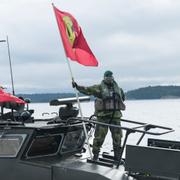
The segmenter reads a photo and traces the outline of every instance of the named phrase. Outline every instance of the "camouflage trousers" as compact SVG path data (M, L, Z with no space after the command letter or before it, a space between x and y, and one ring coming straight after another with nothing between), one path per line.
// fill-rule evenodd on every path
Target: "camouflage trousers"
M104 141L108 131L109 128L112 136L112 140L114 152L120 151L119 150L121 145L122 131L121 129L117 128L111 127L100 125L96 125L95 134L94 133L93 147L93 151L92 149L93 154L99 154L100 150L101 147ZM114 118L111 120L111 118L103 117L98 117L97 121L105 123L110 123L110 120L111 122L111 124L118 125L120 125L120 118Z

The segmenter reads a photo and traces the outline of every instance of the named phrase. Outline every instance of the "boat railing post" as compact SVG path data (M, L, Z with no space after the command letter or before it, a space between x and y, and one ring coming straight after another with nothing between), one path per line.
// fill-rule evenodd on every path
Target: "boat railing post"
M131 129L127 129L129 130L126 130L126 134L125 137L122 148L121 149L119 157L118 158L118 162L117 167L118 169L121 162L122 157L126 144L128 137L131 133L135 133L135 131Z
M144 132L140 137L137 143L135 144L138 145L139 145L146 133Z
M146 132L142 133L142 134L139 139L137 143L136 142L136 146L137 144L138 146L144 137L147 131L151 129L151 128L155 128L155 126L150 124L146 124L144 127L144 131Z

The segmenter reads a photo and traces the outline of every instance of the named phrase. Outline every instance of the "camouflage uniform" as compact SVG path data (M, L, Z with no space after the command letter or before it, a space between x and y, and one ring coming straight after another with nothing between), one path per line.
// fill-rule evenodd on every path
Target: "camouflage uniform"
M97 121L105 123L108 123L116 125L120 125L120 119L122 116L121 110L120 112L119 110L113 111L98 111L95 106L95 114L97 117ZM94 155L98 156L101 147L105 139L106 135L108 131L108 126L96 125L95 136L94 134L95 137L93 141L93 150L92 150ZM121 129L117 128L110 128L110 129L112 136L113 142L113 146L115 158L117 158L119 155L120 150L122 133ZM79 91L84 94L88 95L92 95L96 97L97 98L102 98L102 86L101 84L87 87L79 86L76 87L78 91ZM125 96L123 90L117 86L119 91L120 91L121 97L123 101L125 100ZM104 81L103 79L102 83ZM114 83L116 83L115 80Z

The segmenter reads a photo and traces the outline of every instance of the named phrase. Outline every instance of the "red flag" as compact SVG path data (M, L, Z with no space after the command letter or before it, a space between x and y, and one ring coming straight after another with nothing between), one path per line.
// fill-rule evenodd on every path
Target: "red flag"
M85 39L82 32L81 28L78 24L75 18L70 14L66 12L63 12L58 9L53 5L54 10L58 25L62 40L66 54L66 56L70 58L71 60L76 61L81 64L87 66L98 66L98 63L95 56L94 56Z
M22 100L17 97L5 92L1 89L0 90L0 103L10 102L20 104L25 104L25 101Z
M0 106L4 107L5 108L17 110L17 111L23 108L25 107L23 106L27 103L26 102L17 97L5 92L0 88Z

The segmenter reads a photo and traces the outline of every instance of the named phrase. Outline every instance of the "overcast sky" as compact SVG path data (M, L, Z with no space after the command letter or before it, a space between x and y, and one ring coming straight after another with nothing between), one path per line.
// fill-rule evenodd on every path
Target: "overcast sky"
M180 21L180 0L56 0L52 1L48 0L0 0L0 39L6 39L7 34L9 39L13 69L15 89L16 93L36 93L73 91L71 84L70 76L65 56L56 21L51 3L53 2L60 10L69 12L76 18L83 31L85 37L91 49L99 62L99 67L85 67L75 62L71 61L71 67L76 82L81 85L90 85L97 84L102 80L104 71L108 70L112 70L115 78L118 83L125 91L151 85L180 85ZM7 48L7 44L0 42L0 84L7 87L7 91L11 92L11 84Z

